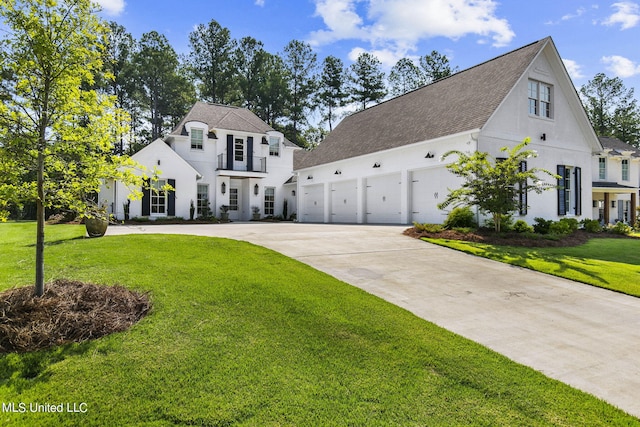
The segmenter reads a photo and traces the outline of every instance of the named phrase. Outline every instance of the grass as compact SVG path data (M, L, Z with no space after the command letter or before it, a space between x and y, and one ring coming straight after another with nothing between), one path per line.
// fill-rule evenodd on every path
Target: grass
M191 236L139 235L82 239L83 229L76 226L47 227L46 277L64 277L107 284L121 284L151 293L154 307L149 315L128 331L81 344L73 344L34 353L0 355L0 402L23 403L76 404L87 413L0 413L1 425L194 425L217 426L240 425L404 426L443 425L639 425L640 421L591 396L513 362L488 349L438 327L376 297L272 251L243 242ZM31 284L34 226L29 223L0 224L0 288Z
M585 244L573 247L538 248L515 247L473 243L454 240L424 238L426 241L458 250L475 255L557 276L635 296L640 296L640 239L600 238L594 238Z

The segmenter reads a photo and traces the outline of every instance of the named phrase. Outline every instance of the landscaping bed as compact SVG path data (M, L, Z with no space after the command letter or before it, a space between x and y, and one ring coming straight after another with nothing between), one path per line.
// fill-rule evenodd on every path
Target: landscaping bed
M151 305L147 294L136 293L121 286L104 286L67 280L58 280L47 284L43 297L36 297L32 286L11 289L0 293L0 353L34 351L71 342L80 342L101 337L112 333L126 330L149 312Z

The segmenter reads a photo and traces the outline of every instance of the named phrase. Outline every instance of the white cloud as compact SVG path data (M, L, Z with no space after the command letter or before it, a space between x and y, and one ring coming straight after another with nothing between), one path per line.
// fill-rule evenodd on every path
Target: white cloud
M265 0L255 0L255 5L262 7L264 6L265 2Z
M640 7L637 3L625 1L623 2L614 3L611 7L617 10L602 23L605 25L611 26L619 24L621 25L621 30L629 29L635 27L640 21Z
M565 21L580 17L581 16L586 12L586 9L584 7L582 7L575 11L575 13L571 14L567 14L561 17L561 21Z
M606 56L601 59L603 63L607 64L607 70L613 73L616 77L627 78L636 75L640 74L640 66L629 59L621 56L615 55L610 56Z
M572 79L580 79L585 77L585 76L582 72L582 66L577 63L576 61L568 59L562 59L563 62L567 71Z
M106 14L115 16L121 14L125 8L125 4L124 0L96 0Z
M472 34L480 37L480 42L486 42L487 38L493 39L493 46L503 46L508 44L515 36L507 20L496 17L495 12L497 4L494 0L314 0L316 5L316 15L323 19L327 29L317 31L310 33L310 42L314 45L325 45L339 40L352 39L364 41L370 43L373 50L390 53L399 58L404 57L409 52L414 51L419 40L442 36L455 39Z

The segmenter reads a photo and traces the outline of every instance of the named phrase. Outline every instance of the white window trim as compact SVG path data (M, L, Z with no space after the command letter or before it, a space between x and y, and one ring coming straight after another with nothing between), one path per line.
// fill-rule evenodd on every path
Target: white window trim
M196 150L200 151L204 149L204 139L205 133L203 129L197 128L192 128L190 131L190 146L191 150ZM194 133L197 133L198 131L201 135L199 143L199 148L198 146L194 146Z
M527 104L528 114L533 117L549 120L553 120L554 116L554 94L553 85L533 79L529 79L527 86ZM549 88L549 98L548 102L542 100L541 93L541 87L545 87ZM542 103L549 103L549 115L544 115L542 112ZM534 100L536 104L536 112L531 112L530 104L530 100ZM535 90L536 92L533 98L530 88L532 83L535 84Z

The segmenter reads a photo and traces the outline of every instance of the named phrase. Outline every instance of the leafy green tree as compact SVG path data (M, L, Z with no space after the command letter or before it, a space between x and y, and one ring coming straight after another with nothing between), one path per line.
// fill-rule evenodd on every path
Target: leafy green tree
M453 74L457 71L457 68L452 68L447 57L434 50L431 53L420 58L420 64L423 74L425 83L430 83L449 76Z
M234 100L234 104L240 105L249 109L254 110L258 104L258 100L261 80L263 80L267 57L267 52L264 50L263 43L251 37L244 37L240 41L234 53L234 65L237 73L236 77L239 90L239 97Z
M263 120L271 126L275 128L279 126L279 119L283 118L286 114L287 106L287 96L289 89L289 83L287 75L287 71L283 60L280 56L267 53L265 53L264 66L260 79L257 96L257 103L255 113Z
M0 193L14 200L35 200L37 207L35 280L35 294L40 297L44 292L45 207L62 207L85 213L88 194L98 191L104 179L115 178L134 185L141 185L141 181L125 166L134 164L127 158L113 156L114 129L118 127L115 99L89 88L94 86L97 75L102 74L104 41L109 29L95 15L94 5L88 0L2 0L0 15L4 20L2 45L4 74L12 77L3 83L11 97L5 101L0 109L0 172L13 171L7 175L0 173ZM35 182L22 179L28 172L36 175Z
M317 95L320 106L325 108L325 112L322 118L328 122L330 132L332 129L332 124L335 119L335 110L345 105L349 95L346 90L347 74L342 60L334 56L330 55L324 59L322 72L320 76L320 83Z
M639 144L638 138L640 134L640 110L634 97L634 88L627 89L620 78L609 78L603 73L599 73L579 89L585 110L597 135L602 136L612 136L633 144Z
M105 78L100 79L97 85L109 94L115 96L115 105L119 113L125 112L129 114L122 114L117 118L122 130L128 124L133 125L130 121L132 117L139 117L135 100L135 76L132 58L135 48L135 40L124 27L114 22L110 22L108 35L104 51L104 62ZM116 154L121 154L125 153L125 145L126 133L117 134Z
M402 58L391 69L388 79L390 86L391 95L398 96L418 88L424 84L424 77L419 67L414 64L414 62L407 58Z
M195 99L194 88L189 82L180 66L178 57L165 36L154 31L142 35L138 49L133 58L135 69L138 95L146 113L150 128L148 132L146 144L160 137L169 130L178 118L184 115Z
M452 204L456 206L476 206L484 213L490 214L493 220L495 231L500 233L502 217L516 211L520 208L519 192L532 192L540 193L545 190L555 188L555 185L544 182L537 176L542 173L557 179L557 175L541 168L522 168L521 164L530 158L537 157L536 151L524 149L531 140L528 138L511 149L505 146L499 150L508 156L498 161L485 152L475 152L470 155L457 150L451 150L443 155L443 159L453 155L457 155L458 161L446 165L447 169L455 175L464 179L461 187L450 191L445 200L438 205L438 209L444 209Z
M187 62L190 73L198 83L198 92L200 99L210 102L224 104L231 102L235 95L236 86L234 77L235 73L233 62L233 53L236 48L237 42L231 38L229 29L221 26L217 21L211 20L207 25L199 24L189 36L191 50L188 55Z
M385 75L381 68L382 64L375 56L367 52L362 52L354 63L350 67L351 72L350 79L352 85L350 91L352 100L360 105L363 111L366 107L369 102L379 102L385 97L387 93L384 82Z
M308 123L307 120L309 113L314 107L314 99L313 95L316 91L317 83L315 74L317 66L317 56L312 50L310 44L294 40L287 44L284 50L285 54L284 62L288 71L289 89L289 100L288 117L292 125L292 142L301 145L299 138L300 126Z

